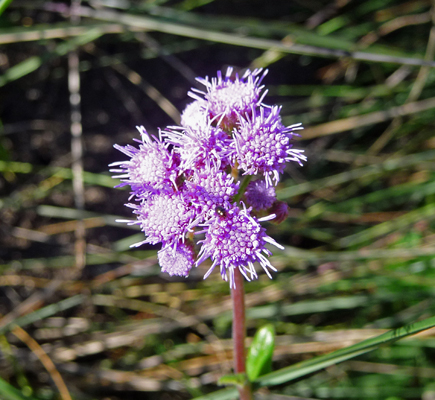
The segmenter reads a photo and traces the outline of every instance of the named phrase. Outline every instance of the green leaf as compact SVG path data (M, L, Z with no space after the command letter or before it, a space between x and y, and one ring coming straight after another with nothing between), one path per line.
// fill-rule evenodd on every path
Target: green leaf
M219 386L220 385L227 385L242 386L246 385L247 381L247 379L246 374L242 373L237 373L239 374L234 374L226 375L222 376L218 381Z
M272 371L272 358L275 345L275 332L272 324L267 324L258 330L255 335L247 356L246 370L249 380L252 381L263 375Z
M23 395L20 390L17 389L5 381L1 378L0 379L0 398L3 400L36 400L34 399L36 398Z
M0 0L0 15L2 14L12 1L13 0Z

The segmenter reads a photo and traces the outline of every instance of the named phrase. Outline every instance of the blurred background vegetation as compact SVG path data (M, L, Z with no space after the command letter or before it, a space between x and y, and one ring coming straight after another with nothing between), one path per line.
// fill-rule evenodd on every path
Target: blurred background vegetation
M271 259L279 271L271 281L263 273L258 281L247 284L248 336L267 322L274 325L277 335L273 365L276 369L348 346L383 332L430 317L435 314L435 136L435 26L435 3L428 0L303 0L97 0L64 2L13 0L0 19L0 398L19 400L26 399L188 399L216 391L218 377L231 371L231 309L228 285L215 273L203 282L206 265L194 270L186 280L159 274L155 248L146 245L132 251L128 246L142 239L142 233L114 220L131 216L126 206L128 191L115 189L107 164L125 158L111 146L129 144L138 135L134 125L144 125L150 133L179 122L179 113L189 102L186 92L197 85L195 76L213 76L226 66L268 68L266 104L282 104L284 124L302 122L306 128L297 146L306 149L308 160L303 169L291 164L278 188L278 197L290 205L290 217L281 225L268 225L268 234L287 247ZM257 399L435 399L435 330L428 331L291 382L259 391Z

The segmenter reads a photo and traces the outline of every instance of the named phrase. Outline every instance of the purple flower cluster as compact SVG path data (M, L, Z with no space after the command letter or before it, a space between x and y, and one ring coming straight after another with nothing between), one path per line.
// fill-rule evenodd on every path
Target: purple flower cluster
M222 278L234 286L234 272L237 268L247 280L256 279L258 275L253 263L258 262L270 278L270 270L276 271L267 258L271 253L266 247L267 242L282 249L280 245L267 235L260 222L270 220L280 223L287 215L287 204L276 200L275 187L288 161L295 161L301 165L306 160L302 150L293 149L292 139L296 130L302 129L301 125L283 126L280 115L281 107L263 104L266 93L261 83L267 72L260 69L248 70L241 78L229 67L224 77L219 70L217 78L197 78L205 87L204 92L193 88L189 95L195 100L183 110L180 127L170 126L159 132L158 138L148 134L144 127L138 127L141 137L138 147L114 145L130 159L111 164L112 170L121 181L120 186L129 185L132 190L128 205L136 216L136 220L123 222L139 225L146 236L145 240L134 245L162 243L162 248L157 254L162 271L171 275L188 276L191 269L210 257L212 264L205 277L218 265ZM256 180L243 184L238 180L239 175L248 181L255 176Z

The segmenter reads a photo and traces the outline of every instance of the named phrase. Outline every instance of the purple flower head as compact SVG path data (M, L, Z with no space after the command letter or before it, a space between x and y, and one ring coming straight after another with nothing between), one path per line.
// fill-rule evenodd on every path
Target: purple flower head
M237 123L239 115L243 116L251 111L252 108L260 105L267 92L262 93L264 86L260 86L262 80L267 73L267 69L261 75L262 69L256 69L253 71L247 70L241 79L236 73L233 77L233 67L229 67L224 78L219 70L216 78L197 78L198 81L206 87L206 92L196 89L192 89L193 92L189 92L190 96L197 100L203 100L203 97L207 102L207 108L211 118L218 117L223 117L223 125L231 128Z
M264 210L270 208L276 199L275 187L267 185L265 180L262 179L260 180L251 181L248 185L245 192L246 201L248 205L252 206L254 210Z
M270 237L266 235L265 230L259 222L275 218L275 214L264 218L258 219L250 215L250 209L246 209L243 204L242 210L235 205L227 210L219 208L216 216L203 225L207 228L205 231L205 239L199 242L202 246L198 255L197 266L210 256L212 260L212 266L204 277L204 279L208 277L216 265L220 265L220 270L222 278L230 281L230 287L234 288L234 271L237 267L247 280L256 279L258 276L253 264L255 262L259 262L262 267L271 279L269 269L276 271L265 255L269 256L272 253L265 247L266 243L270 243L283 250L283 247L276 242Z
M195 209L197 215L201 221L209 219L211 215L214 215L214 211L216 207L220 207L229 208L232 197L236 194L239 186L239 182L235 183L233 177L225 172L213 169L209 170L202 170L194 172L190 180L185 182L185 190L184 194L186 199L190 202Z
M229 67L224 75L220 70L215 78L196 78L206 88L202 91L194 88L189 94L194 100L183 110L180 127L170 126L159 132L158 138L148 135L144 127L138 127L141 137L139 147L115 145L115 148L127 155L129 159L111 164L112 170L122 182L120 186L131 185L131 196L135 201L126 205L134 210L135 220L122 222L139 225L146 236L145 240L134 245L162 243L162 249L157 253L161 270L173 276L188 276L191 269L211 257L212 264L204 279L218 266L223 279L229 281L231 289L235 287L234 272L237 268L247 280L257 279L257 272L254 265L257 261L271 278L271 270L276 271L267 257L272 254L265 245L272 244L279 248L284 248L266 234L266 230L259 224L264 221L281 222L288 216L288 204L276 200L274 185L278 183L287 162L295 161L300 164L306 160L302 150L295 149L292 142L297 130L302 129L300 124L284 127L280 115L281 107L262 104L266 94L262 81L267 72L261 69L247 70L241 77ZM241 174L258 176L246 186L237 179ZM196 245L201 246L198 254L193 250ZM243 195L247 205L238 201Z
M165 244L159 252L158 250L158 260L161 267L161 271L167 273L171 276L182 276L187 277L191 269L195 262L195 255L193 245L189 240L185 242L178 242L175 246L170 244Z
M113 178L121 178L122 182L119 186L130 185L134 195L140 196L149 193L154 193L159 190L175 186L175 180L177 176L177 164L173 156L167 149L168 145L157 139L153 140L148 134L143 126L137 128L141 134L141 141L135 140L140 143L139 149L130 145L124 146L114 145L115 148L130 157L130 160L116 162L109 165L112 167L117 165L118 169L111 169L110 172L121 173L115 176Z
M240 124L234 132L234 158L237 162L240 169L245 170L244 175L254 175L261 173L264 175L267 187L271 185L273 179L276 184L279 180L279 174L283 172L286 162L295 161L301 165L306 158L303 154L303 150L293 149L290 140L294 134L294 130L302 129L299 124L286 127L282 125L280 115L280 107L275 106L269 109L262 107L257 111L253 111L251 117L246 118L240 118Z
M289 209L288 204L283 201L275 201L272 207L269 211L274 213L276 216L271 222L275 224L279 224L283 222L288 217L289 213Z
M168 243L172 243L184 240L185 235L193 228L194 212L180 192L161 192L147 200L143 200L139 205L131 204L129 206L134 209L134 213L138 215L135 224L139 224L148 239L134 245L136 247L145 243L156 244L160 242Z
M193 102L187 105L184 110L181 116L181 126L186 128L190 127L196 129L200 129L207 126L209 122L208 113L206 109L207 105L207 102L201 99Z
M229 157L228 159L230 139L226 133L220 129L209 124L204 126L190 127L185 128L179 127L169 127L163 133L167 139L167 142L175 146L174 151L178 153L181 161L180 168L182 170L204 168L209 169L212 167L219 169L224 168L229 162Z

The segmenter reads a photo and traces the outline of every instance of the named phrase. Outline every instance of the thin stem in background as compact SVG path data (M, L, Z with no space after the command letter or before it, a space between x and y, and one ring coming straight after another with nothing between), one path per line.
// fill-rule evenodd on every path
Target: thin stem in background
M72 178L75 205L78 210L84 210L85 202L83 176L83 158L82 125L80 89L79 58L77 50L73 50L68 55L68 85L70 97L71 121L70 120L72 166L73 180ZM82 220L78 220L75 232L75 240L76 267L79 272L86 265L86 241L85 237L86 233L85 226ZM72 23L77 23L81 20L77 12L80 7L80 0L74 0L71 7L71 14L70 18Z
M32 338L25 330L16 325L12 332L15 336L28 346L33 353L40 361L43 365L49 374L59 391L62 400L73 400L64 381L61 375L57 369L55 365L51 359L44 350L35 339Z

